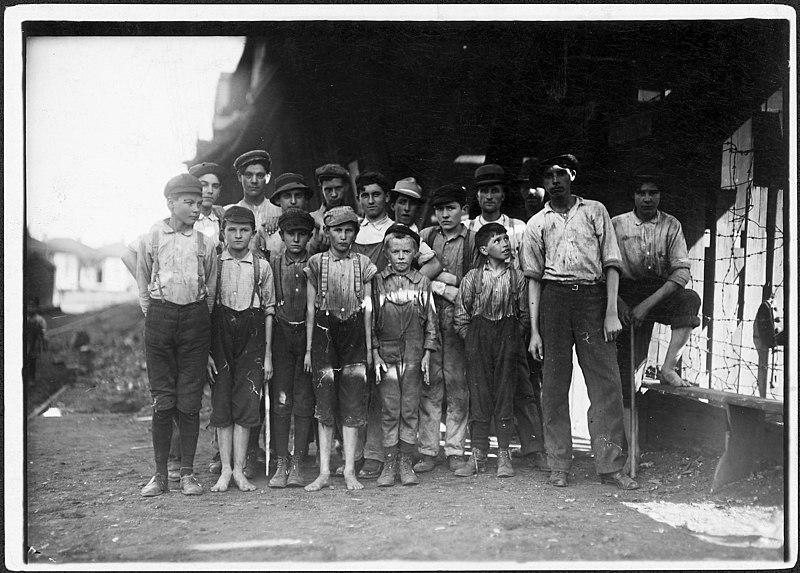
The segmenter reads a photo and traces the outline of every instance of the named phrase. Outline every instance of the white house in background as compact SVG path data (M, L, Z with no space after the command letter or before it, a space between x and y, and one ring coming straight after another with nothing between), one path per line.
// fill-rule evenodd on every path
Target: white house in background
M100 267L101 276L103 285L102 290L110 292L120 292L136 290L137 286L134 278L128 271L122 262L121 257L129 249L122 243L114 243L100 248L96 250L101 256Z
M77 240L66 238L58 238L46 241L48 258L55 265L55 290L60 293L73 291L94 292L125 292L135 289L135 281L125 268L120 258L126 247L120 243L105 246L99 249L93 249Z

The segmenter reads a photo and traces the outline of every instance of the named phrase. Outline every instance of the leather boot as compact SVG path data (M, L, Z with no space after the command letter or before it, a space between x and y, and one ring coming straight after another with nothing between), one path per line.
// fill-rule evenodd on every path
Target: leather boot
M380 487L389 487L395 485L397 474L397 453L385 453L385 462L381 473L377 481L377 485Z
M302 474L302 466L301 461L298 456L294 456L291 458L287 484L288 487L304 487L306 484Z
M454 472L454 475L461 477L468 477L480 473L485 472L486 466L487 452L479 448L473 447L472 454L466 464Z
M282 456L277 458L276 470L272 478L268 484L270 488L285 488L287 484L288 468L288 458Z
M500 449L498 452L497 473L497 477L500 478L513 477L515 474L511 461L510 449Z
M400 454L399 467L400 480L403 486L412 485L416 485L420 483L418 478L414 471L412 463L412 458L411 454Z

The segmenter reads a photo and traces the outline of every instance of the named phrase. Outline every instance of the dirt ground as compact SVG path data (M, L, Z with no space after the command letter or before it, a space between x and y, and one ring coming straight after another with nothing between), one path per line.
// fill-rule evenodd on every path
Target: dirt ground
M772 561L780 568L784 548L732 547L701 540L685 527L671 527L624 504L658 501L684 503L711 502L718 509L753 506L783 507L783 467L764 467L745 481L728 486L713 496L709 492L717 457L703 452L645 451L639 477L643 489L626 493L598 482L589 452L577 451L568 489L547 486L546 475L515 459L516 478L497 480L492 459L487 473L471 478L456 478L442 466L422 476L417 487L377 488L375 481L365 481L365 490L348 493L341 478L333 479L333 487L312 495L300 489L271 490L264 475L255 479L255 492L210 493L216 477L206 471L212 452L207 409L200 414L202 427L195 469L207 491L200 497L184 497L176 490L156 498L142 499L138 492L152 474L152 449L139 334L141 325L134 313L121 312L123 329L103 331L94 371L82 374L51 405L60 409L61 417L34 417L27 422L24 532L30 564L50 565L151 562L218 563L258 563L261 568L277 567L283 562L297 562L295 568L324 567L374 568L369 562L380 561L391 568L505 568L532 562L531 568L547 567L547 563L597 561L624 568L640 562L669 567L681 562L695 562ZM314 477L314 458L307 459L307 478ZM250 546L215 544L248 541Z

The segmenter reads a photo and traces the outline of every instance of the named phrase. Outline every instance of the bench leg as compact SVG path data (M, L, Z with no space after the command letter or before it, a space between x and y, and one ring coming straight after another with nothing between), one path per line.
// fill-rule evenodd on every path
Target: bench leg
M751 473L757 459L762 430L763 412L749 408L729 404L726 406L728 427L726 433L725 450L716 468L711 491L715 492L725 485L746 477Z

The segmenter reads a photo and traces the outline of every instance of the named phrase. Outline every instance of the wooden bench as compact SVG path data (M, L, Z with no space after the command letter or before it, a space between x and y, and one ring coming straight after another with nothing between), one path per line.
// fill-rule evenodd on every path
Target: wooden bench
M646 382L642 385L645 390L706 402L711 405L724 408L726 412L727 426L725 436L725 450L716 467L711 491L716 492L724 485L747 477L752 471L762 451L764 438L765 414L784 415L784 401L774 400L711 389L694 387L678 387Z

